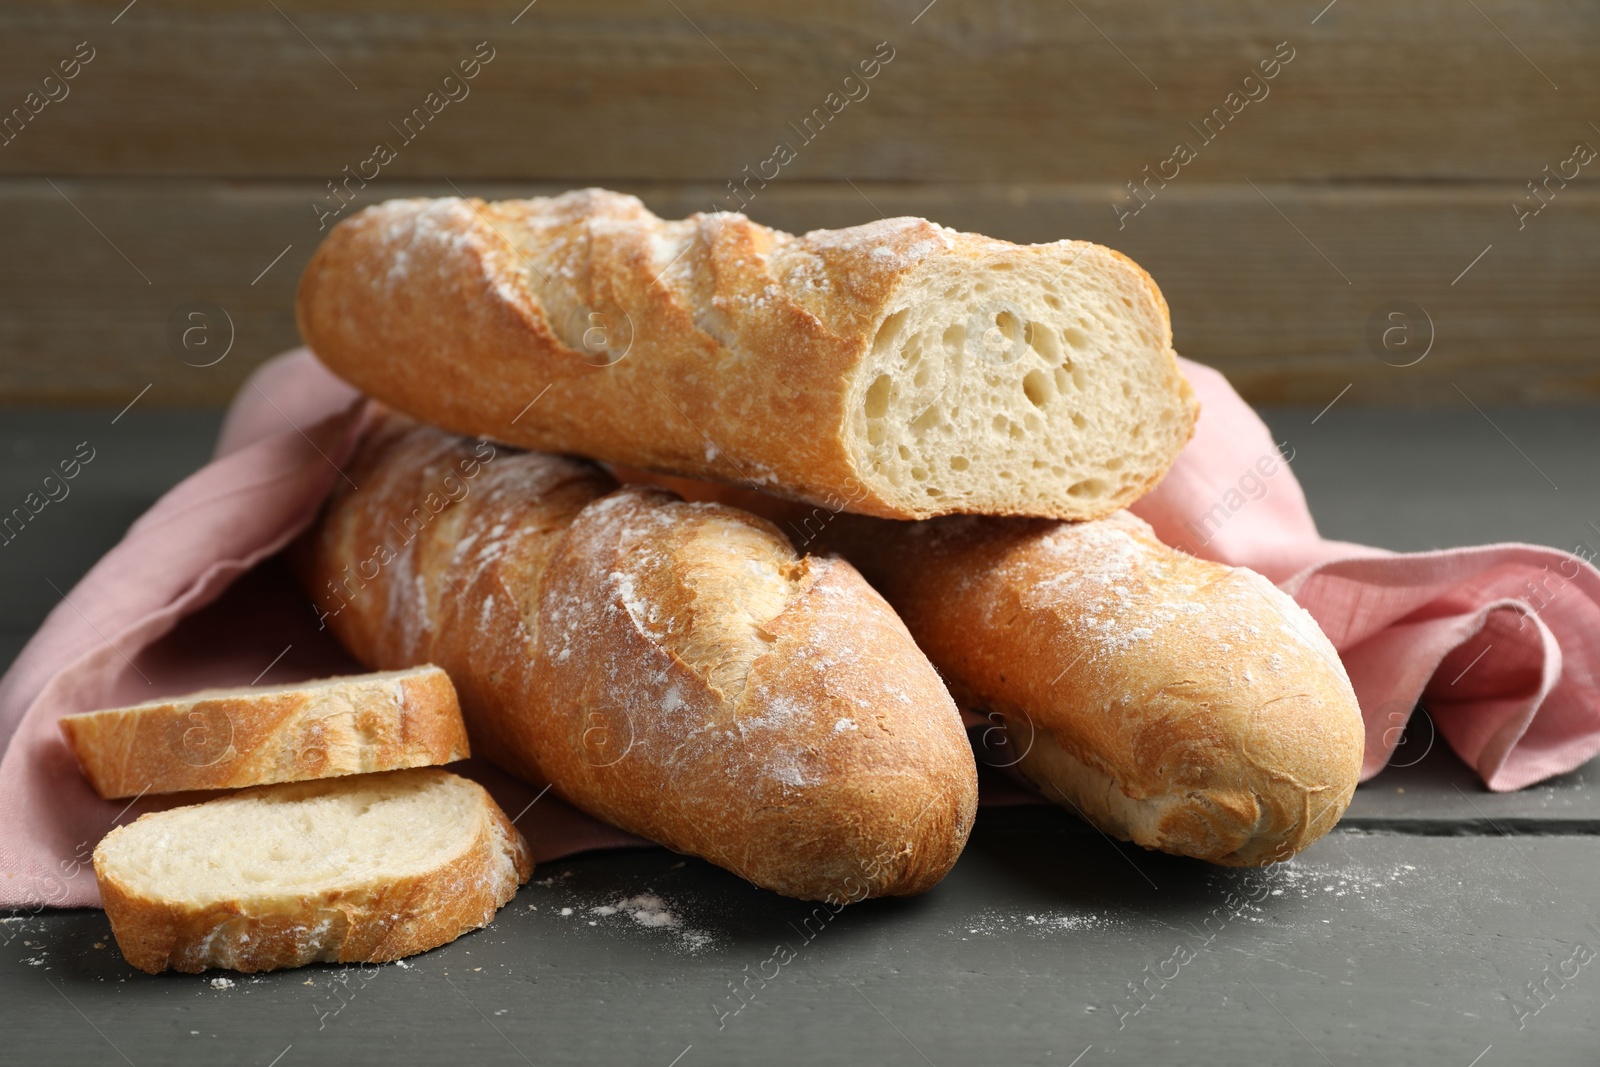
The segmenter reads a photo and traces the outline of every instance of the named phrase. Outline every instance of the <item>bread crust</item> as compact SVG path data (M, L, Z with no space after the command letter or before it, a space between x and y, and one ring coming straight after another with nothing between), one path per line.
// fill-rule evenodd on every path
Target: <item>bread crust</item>
M1001 715L1005 745L995 755L1055 801L1077 811L1103 830L1141 845L1226 865L1251 866L1286 860L1331 829L1347 807L1359 777L1366 734L1357 701L1335 650L1305 610L1255 572L1198 559L1163 546L1144 522L1123 513L1092 523L954 518L907 525L841 517L828 534L890 600L965 707Z
M213 967L253 973L314 963L388 962L431 949L487 924L532 873L533 863L527 843L483 787L442 771L421 769L389 773L445 775L478 791L482 817L475 832L450 861L433 870L393 879L364 878L327 886L315 892L283 893L272 899L232 897L196 902L170 899L139 892L114 874L111 856L121 836L171 812L147 814L128 826L115 828L95 849L94 866L102 901L121 952L132 966L152 974L170 969L194 974ZM314 784L319 788L360 788L372 775ZM304 789L303 783L264 787L268 790Z
M831 514L733 487L621 469L625 481L666 485L689 499L721 501L766 516L801 542L844 553L891 602L962 704L985 722L974 741L984 758L1110 833L1152 848L1228 865L1261 865L1289 858L1331 829L1348 805L1359 775L1366 735L1359 707L1338 654L1307 613L1259 574L1187 556L1160 543L1146 523L1126 513L1087 523L953 517L916 524Z
M887 604L843 561L799 557L771 524L727 507L687 504L661 490L623 489L593 465L559 457L502 450L485 462L466 491L402 545L395 523L473 454L472 442L392 417L369 431L348 471L360 489L337 491L300 559L310 592L330 613L326 622L359 660L377 667L427 660L443 664L457 683L476 751L522 777L551 784L569 802L624 829L719 864L764 887L800 898L848 900L922 892L942 878L962 850L976 811L976 769L954 705L935 672ZM387 540L393 557L359 588L347 580L351 567Z
M431 665L391 677L361 675L254 689L208 690L141 705L66 716L59 725L91 783L102 798L112 799L193 790L226 789L448 763L470 756L468 738L454 687L445 671Z
M488 203L478 200L398 200L371 207L336 226L314 256L301 281L296 311L302 336L332 370L364 392L430 423L527 447L746 485L779 494L883 517L918 518L964 510L1082 519L1102 516L1128 503L1159 479L1192 431L1196 404L1175 363L1166 304L1150 276L1126 257L1085 241L1023 247L905 217L795 238L733 213L701 214L677 223L658 219L635 198L592 188L554 198ZM929 271L960 264L976 277L998 258L1030 263L1029 257L1059 256L1115 283L1132 317L1150 325L1145 343L1163 354L1139 384L1158 391L1175 423L1155 432L1149 469L1122 472L1115 494L1093 498L1025 499L974 508L928 497L919 486L891 485L867 463L851 422L867 385L861 378L880 325ZM533 398L541 397L536 414L521 417Z

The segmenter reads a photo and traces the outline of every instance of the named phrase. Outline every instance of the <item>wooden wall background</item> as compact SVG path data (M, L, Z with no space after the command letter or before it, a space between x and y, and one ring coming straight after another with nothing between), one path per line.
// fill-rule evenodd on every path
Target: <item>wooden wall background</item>
M362 0L113 0L103 3L0 3L0 114L9 114L85 41L95 56L0 149L0 402L124 404L150 386L146 404L222 404L254 364L294 343L293 286L320 236L314 201L385 139L398 154L355 203L420 194L532 195L597 183L636 193L666 216L734 204L724 186L789 141L798 154L748 205L753 218L794 231L908 213L1018 241L1092 238L1126 251L1153 273L1171 303L1179 351L1224 369L1253 402L1324 405L1348 386L1350 404L1549 403L1600 399L1600 159L1547 183L1543 210L1520 223L1512 204L1536 205L1527 183L1571 168L1575 145L1600 146L1600 5L1591 0L1209 0L1185 5L1084 0L884 0L787 4L769 0L446 0L379 3ZM225 309L234 343L220 363L169 345L169 322L198 300ZM392 128L484 41L494 58L409 144ZM883 42L894 58L807 144L792 129ZM1294 58L1206 145L1192 129L1285 41ZM1182 139L1200 147L1196 158L1120 228L1113 205ZM1414 346L1380 359L1368 340L1368 320L1406 301ZM1434 342L1422 361L1400 367L1427 337Z

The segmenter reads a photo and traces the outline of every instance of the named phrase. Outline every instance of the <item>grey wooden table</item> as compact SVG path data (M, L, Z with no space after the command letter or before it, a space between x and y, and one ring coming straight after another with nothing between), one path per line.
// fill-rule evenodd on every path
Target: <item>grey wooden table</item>
M1261 872L1230 871L1117 845L1055 808L985 809L967 851L945 883L920 899L862 903L821 925L806 905L757 890L712 866L656 849L588 855L544 865L489 929L400 964L372 968L320 966L261 976L143 976L122 962L99 911L21 913L0 924L0 1059L8 1063L259 1064L468 1062L486 1064L794 1064L1400 1063L1481 1066L1600 1062L1594 1015L1600 1000L1600 923L1592 880L1600 870L1600 764L1514 795L1489 795L1419 719L1395 767L1360 789L1342 827L1292 862ZM1279 439L1287 441L1325 534L1409 549L1506 539L1600 547L1600 415L1593 411L1394 414L1335 408L1312 424L1316 411L1268 412ZM159 492L204 459L218 419L210 414L36 412L0 411L0 501L20 500L50 465L87 439L97 451L67 499L52 505L0 554L0 659L8 662L57 597Z

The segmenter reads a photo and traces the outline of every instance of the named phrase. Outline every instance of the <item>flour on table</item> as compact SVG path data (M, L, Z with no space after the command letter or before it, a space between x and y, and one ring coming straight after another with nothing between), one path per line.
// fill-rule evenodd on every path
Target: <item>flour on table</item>
M1119 921L1099 912L1071 912L1058 909L1036 909L1032 911L1004 911L989 909L975 914L949 932L962 937L980 936L984 937L1021 932L1042 937L1061 933L1105 929L1120 925Z
M646 891L632 896L606 899L599 903L586 903L565 888L552 886L572 903L559 908L557 914L562 918L578 920L583 926L621 933L648 930L648 936L665 940L681 952L695 953L716 944L720 937L710 931L686 925L683 907L651 891Z

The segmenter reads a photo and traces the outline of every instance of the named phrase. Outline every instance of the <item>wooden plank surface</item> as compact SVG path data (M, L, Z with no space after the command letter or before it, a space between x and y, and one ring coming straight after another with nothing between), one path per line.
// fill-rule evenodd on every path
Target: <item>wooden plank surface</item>
M870 222L881 214L918 214L955 227L1022 241L1087 238L1120 248L1151 271L1171 304L1178 350L1223 370L1253 403L1323 405L1350 384L1344 404L1447 406L1600 400L1600 191L1573 187L1519 232L1505 185L1175 185L1120 225L1107 187L794 183L770 187L749 205L753 218L793 231ZM0 396L18 402L89 402L120 407L147 386L154 405L224 403L253 364L298 342L291 309L297 276L319 240L313 183L82 179L0 181L0 225L10 252L0 263ZM219 319L210 349L174 349L168 330L197 299L222 307L232 320L234 344L225 360L207 367L228 333ZM567 186L456 181L430 184L382 183L356 206L391 196L465 193L490 197L555 193ZM669 218L708 208L713 186L645 184L626 187ZM1428 316L1409 318L1413 348L1380 353L1367 334L1371 319L1407 300ZM1430 322L1435 342L1422 362L1400 367L1425 343Z
M396 140L391 177L727 181L770 155L777 140L799 141L783 179L1103 182L1120 186L1188 140L1199 152L1186 181L1349 179L1533 179L1587 138L1600 85L1600 10L1585 0L1365 3L1279 3L1245 0L1188 5L1038 0L887 0L790 4L744 0L563 0L382 4L369 0L137 4L113 22L123 3L0 4L0 103L9 109L86 39L96 53L59 103L49 104L0 155L0 173L335 177L367 156L377 139ZM411 142L393 130L483 40L495 57ZM842 105L827 101L882 41L894 58ZM1245 87L1243 79L1278 54L1294 57L1269 82ZM815 108L834 110L814 139L797 132ZM1217 107L1226 111L1210 143L1198 131ZM1257 95L1255 103L1228 104L1234 90Z
M664 214L741 206L757 219L796 230L906 212L1017 240L1087 237L1124 249L1153 271L1172 302L1180 350L1228 370L1252 402L1320 404L1350 384L1350 404L1461 404L1457 389L1496 404L1600 399L1596 161L1582 163L1577 145L1599 146L1600 9L1584 0L1283 4L1243 0L1192 5L891 0L783 5L770 0L467 1L226 3L0 2L0 228L11 252L0 264L0 396L13 402L120 403L149 384L158 404L219 404L253 363L295 340L288 296L341 185L359 204L402 193L547 192L594 183L637 191ZM203 299L233 315L235 346L216 367L183 366L169 349L167 325ZM1374 358L1367 323L1401 303L1425 311L1438 343L1424 364L1397 369Z

